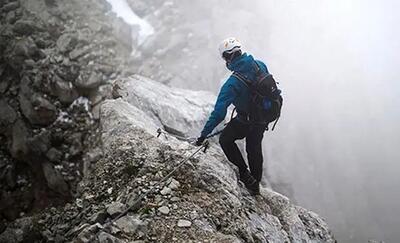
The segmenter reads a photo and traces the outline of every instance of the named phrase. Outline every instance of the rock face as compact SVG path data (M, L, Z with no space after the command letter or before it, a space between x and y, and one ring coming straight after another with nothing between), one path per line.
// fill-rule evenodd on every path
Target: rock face
M108 100L101 105L100 121L104 157L98 163L92 174L81 184L82 196L61 209L43 213L38 221L41 229L45 229L41 235L46 240L51 240L62 234L62 241L93 242L132 242L136 240L147 242L206 242L336 242L324 220L314 213L292 204L289 199L267 188L262 188L260 196L252 197L238 181L234 168L224 157L218 145L212 143L210 148L206 153L200 152L180 167L176 167L181 160L186 158L197 148L188 143L177 139L173 135L157 136L156 130L158 125L166 123L169 118L156 115L147 111L148 107L156 107L165 105L163 99L148 100L156 90L141 93L135 91L144 90L154 85L153 81L136 76L129 79L116 81L120 94L136 93L135 100L128 97ZM174 112L175 126L182 121L194 128L197 126L195 121L189 122L184 119L189 111L200 109L194 100L203 99L204 111L210 108L213 99L201 92L192 93L174 89L158 84L158 90L162 90L164 96L168 97L171 104L180 104L184 99L187 104ZM174 168L178 168L170 179L160 184L157 183ZM95 221L99 214L104 215L105 210L109 214L103 224ZM141 201L135 202L138 197L148 191L148 195ZM126 215L120 215L128 204L131 209ZM111 224L106 222L117 216L121 216ZM168 188L169 193L162 193ZM202 120L207 117L204 112ZM126 84L123 89L121 83Z
M121 97L129 103L143 111L158 126L163 127L166 131L180 135L184 135L195 136L206 121L208 115L214 104L215 97L208 92L198 92L181 89L170 89L166 86L141 76L136 75L128 79L119 80L114 84L113 95L116 97Z
M112 13L106 1L91 0L87 1L73 0L69 1L37 0L0 0L0 196L0 224L9 224L4 219L12 220L22 213L28 213L32 210L62 203L77 193L77 184L82 178L83 167L89 167L96 163L99 157L86 156L98 146L97 132L99 115L92 114L92 108L111 95L111 84L106 82L124 73L133 47L122 43L132 40L124 38L123 42L114 33L116 28L122 28L126 25Z

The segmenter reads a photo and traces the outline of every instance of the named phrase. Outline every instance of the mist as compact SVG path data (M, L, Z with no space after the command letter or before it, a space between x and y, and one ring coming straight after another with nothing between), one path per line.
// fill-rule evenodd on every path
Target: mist
M398 202L400 198L400 181L398 176L400 156L397 147L400 141L399 114L399 85L397 81L400 75L395 65L399 65L399 32L394 28L396 21L394 10L400 4L392 2L343 1L327 2L310 1L302 4L272 4L268 6L269 12L269 41L266 51L271 68L281 81L286 98L285 112L279 129L264 146L267 157L267 170L272 177L284 177L293 188L295 198L301 205L310 207L326 217L334 230L340 242L365 242L369 239L383 240L387 242L397 242L400 238L397 228L400 224Z
M165 70L169 70L175 78L167 81L173 86L195 89L209 90L217 93L221 84L229 74L217 52L217 46L222 39L229 36L235 36L243 43L246 50L257 58L266 62L271 72L279 82L284 96L283 113L275 132L266 132L264 141L265 173L271 182L299 204L315 211L327 219L339 242L366 242L371 239L397 243L400 239L398 228L400 223L398 203L400 198L400 180L398 175L400 156L398 148L400 141L399 79L400 49L399 17L397 13L400 3L395 1L320 1L316 0L300 1L248 1L220 1L183 2L171 7L182 9L180 24L175 26L169 35L158 34L169 40L169 46L180 30L189 34L186 41L190 51L185 51L163 57ZM149 18L157 31L157 24ZM147 74L142 68L139 72Z
M306 3L293 3L266 4L268 24L265 50L261 56L267 60L272 71L280 81L285 94L285 111L278 130L267 137L265 144L267 173L277 180L284 178L292 187L295 199L302 205L313 209L325 216L335 232L340 242L365 242L369 239L377 239L396 243L400 238L397 228L400 222L397 204L400 198L398 170L400 157L397 147L400 141L399 116L399 86L397 82L400 74L395 65L399 63L399 35L395 31L394 2L379 3L355 1L338 1L332 2L310 1Z

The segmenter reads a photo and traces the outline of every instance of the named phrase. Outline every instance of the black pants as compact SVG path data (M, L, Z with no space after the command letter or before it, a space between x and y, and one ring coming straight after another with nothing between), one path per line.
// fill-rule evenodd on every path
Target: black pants
M262 144L263 134L265 130L265 125L253 125L247 124L240 122L236 117L227 125L220 136L219 141L222 148L225 154L229 161L236 165L239 169L239 173L242 174L247 170L247 166L239 149L235 142L236 140L246 138L246 150L247 154L248 162L252 176L260 183L262 176L263 165Z

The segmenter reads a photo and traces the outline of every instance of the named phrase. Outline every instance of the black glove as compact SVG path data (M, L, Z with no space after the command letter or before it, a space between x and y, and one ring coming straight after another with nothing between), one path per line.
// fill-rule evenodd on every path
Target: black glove
M201 136L200 137L199 136L195 142L196 147L197 146L201 146L203 143L205 139L205 137Z

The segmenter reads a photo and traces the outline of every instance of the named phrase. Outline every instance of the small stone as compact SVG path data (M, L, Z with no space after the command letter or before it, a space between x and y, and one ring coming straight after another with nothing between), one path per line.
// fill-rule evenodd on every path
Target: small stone
M107 192L108 194L112 194L113 190L113 188L111 187L109 188L108 188Z
M113 203L108 205L107 208L107 213L111 216L115 216L125 211L126 209L126 205L120 202L115 202Z
M193 210L190 214L190 218L193 220L197 219L199 216L199 215L196 210Z
M158 209L158 210L161 214L166 215L168 215L170 211L170 210L167 206L163 206L159 208Z
M180 198L175 196L171 198L172 203L173 202L177 202L180 201Z
M101 232L98 236L99 243L118 243L122 242L121 240L105 232Z
M179 188L180 184L178 181L172 178L171 181L168 186L170 189L175 190Z
M183 228L187 228L191 227L192 223L191 222L187 220L181 220L183 219L179 220L178 221L177 226Z
M140 227L144 226L144 222L137 217L129 216L125 216L121 218L117 220L116 220L114 224L125 233L130 234L132 234L136 232Z
M164 187L161 191L160 193L165 196L166 195L171 194L172 190L169 188L168 187Z
M78 208L82 208L83 207L83 203L82 199L77 198L76 200L76 204Z

